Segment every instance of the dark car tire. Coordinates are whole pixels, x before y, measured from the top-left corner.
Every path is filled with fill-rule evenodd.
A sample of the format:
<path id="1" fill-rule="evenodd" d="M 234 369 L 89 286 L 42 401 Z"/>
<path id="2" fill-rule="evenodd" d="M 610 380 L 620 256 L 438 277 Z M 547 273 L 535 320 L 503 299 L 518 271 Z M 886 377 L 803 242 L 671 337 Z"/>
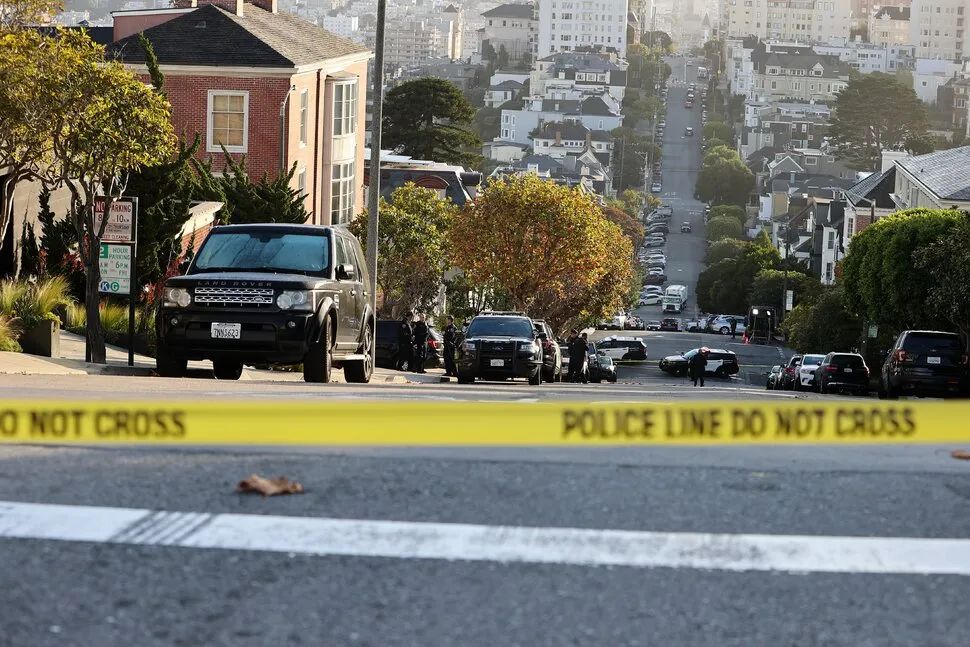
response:
<path id="1" fill-rule="evenodd" d="M 541 367 L 537 367 L 533 373 L 529 376 L 528 381 L 531 386 L 537 386 L 541 385 L 542 381 L 542 371 Z"/>
<path id="2" fill-rule="evenodd" d="M 374 371 L 374 335 L 372 326 L 368 324 L 358 351 L 366 356 L 364 360 L 354 361 L 349 361 L 344 363 L 344 374 L 345 378 L 348 383 L 369 383 Z"/>
<path id="3" fill-rule="evenodd" d="M 159 348 L 157 353 L 156 362 L 156 372 L 159 376 L 171 378 L 184 377 L 187 370 L 187 360 L 168 357 L 165 353 L 163 349 Z"/>
<path id="4" fill-rule="evenodd" d="M 723 367 L 720 367 L 714 371 L 714 377 L 721 379 L 727 378 L 728 376 L 726 372 Z"/>
<path id="5" fill-rule="evenodd" d="M 457 381 L 460 384 L 472 384 L 475 380 L 475 376 L 467 376 L 459 374 Z"/>
<path id="6" fill-rule="evenodd" d="M 241 376 L 243 368 L 242 362 L 227 360 L 215 360 L 213 363 L 213 373 L 216 379 L 221 380 L 238 380 Z"/>
<path id="7" fill-rule="evenodd" d="M 824 395 L 829 393 L 829 389 L 827 385 L 823 383 L 820 382 L 818 386 L 817 392 Z"/>
<path id="8" fill-rule="evenodd" d="M 719 328 L 719 334 L 724 335 L 726 335 L 730 333 L 730 328 L 726 326 Z"/>
<path id="9" fill-rule="evenodd" d="M 320 340 L 312 344 L 304 359 L 303 367 L 304 375 L 304 381 L 310 383 L 329 383 L 332 377 L 333 363 L 330 320 L 328 316 L 323 323 L 323 329 Z"/>
<path id="10" fill-rule="evenodd" d="M 891 384 L 886 384 L 884 394 L 885 392 L 885 398 L 889 400 L 899 400 L 899 392 L 892 388 Z"/>

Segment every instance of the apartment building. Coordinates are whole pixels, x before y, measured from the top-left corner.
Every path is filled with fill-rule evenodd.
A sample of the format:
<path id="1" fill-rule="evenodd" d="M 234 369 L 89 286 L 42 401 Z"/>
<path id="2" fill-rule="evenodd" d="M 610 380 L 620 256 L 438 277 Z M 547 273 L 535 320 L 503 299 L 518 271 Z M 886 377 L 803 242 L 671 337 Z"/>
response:
<path id="1" fill-rule="evenodd" d="M 741 37 L 753 35 L 763 39 L 789 40 L 800 42 L 826 42 L 833 38 L 846 38 L 850 37 L 851 17 L 850 3 L 846 0 L 728 0 L 727 7 L 726 35 L 730 37 Z"/>
<path id="2" fill-rule="evenodd" d="M 456 7 L 450 5 L 439 13 L 432 15 L 424 15 L 408 12 L 387 21 L 385 40 L 385 69 L 413 67 L 427 62 L 431 59 L 446 59 L 455 60 L 461 58 L 463 29 L 460 12 Z"/>
<path id="3" fill-rule="evenodd" d="M 916 47 L 916 57 L 920 59 L 934 59 L 952 61 L 960 61 L 966 55 L 970 54 L 970 35 L 966 22 L 970 14 L 970 0 L 913 0 L 910 15 L 910 43 Z"/>
<path id="4" fill-rule="evenodd" d="M 626 53 L 629 12 L 629 0 L 538 0 L 537 57 L 542 58 L 554 53 L 572 51 L 578 48 L 591 48 L 598 47 L 605 50 L 613 49 L 623 57 Z"/>
<path id="5" fill-rule="evenodd" d="M 483 43 L 488 43 L 496 53 L 504 48 L 512 62 L 532 59 L 534 47 L 534 40 L 537 29 L 537 23 L 534 4 L 503 4 L 486 11 L 481 14 L 485 22 L 481 38 Z"/>
<path id="6" fill-rule="evenodd" d="M 890 44 L 883 45 L 856 41 L 848 41 L 837 44 L 817 44 L 812 47 L 817 54 L 835 56 L 840 60 L 862 74 L 869 74 L 874 72 L 893 73 L 902 69 L 913 69 L 915 62 L 915 48 L 906 45 Z"/>
<path id="7" fill-rule="evenodd" d="M 822 56 L 814 53 L 796 54 L 777 52 L 767 52 L 765 58 L 756 59 L 752 93 L 756 95 L 759 101 L 769 102 L 778 101 L 794 101 L 830 103 L 835 101 L 836 95 L 848 84 L 851 67 L 834 56 Z"/>
<path id="8" fill-rule="evenodd" d="M 910 21 L 911 11 L 910 7 L 885 6 L 880 8 L 871 14 L 868 25 L 869 40 L 873 45 L 882 46 L 890 46 L 911 44 L 910 35 Z"/>
<path id="9" fill-rule="evenodd" d="M 614 100 L 607 93 L 600 97 L 590 97 L 583 100 L 557 100 L 532 97 L 525 100 L 518 106 L 503 107 L 500 124 L 500 140 L 522 144 L 532 144 L 532 133 L 545 122 L 563 122 L 568 120 L 578 122 L 590 130 L 611 131 L 620 126 L 622 122 L 619 103 Z"/>

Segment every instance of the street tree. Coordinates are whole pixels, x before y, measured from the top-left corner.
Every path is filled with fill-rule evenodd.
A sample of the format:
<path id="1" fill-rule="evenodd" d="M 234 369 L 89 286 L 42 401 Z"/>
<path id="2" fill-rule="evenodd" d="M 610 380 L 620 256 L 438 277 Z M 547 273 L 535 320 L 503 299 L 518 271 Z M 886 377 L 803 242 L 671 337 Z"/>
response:
<path id="1" fill-rule="evenodd" d="M 965 218 L 957 223 L 952 231 L 914 253 L 915 267 L 918 271 L 927 272 L 933 280 L 927 292 L 927 304 L 934 312 L 938 312 L 959 331 L 965 343 L 970 342 L 970 222 Z"/>
<path id="2" fill-rule="evenodd" d="M 719 240 L 711 243 L 707 250 L 705 257 L 705 264 L 711 265 L 728 258 L 738 258 L 750 246 L 750 242 L 741 240 L 734 238 L 723 238 Z"/>
<path id="3" fill-rule="evenodd" d="M 383 140 L 388 148 L 416 158 L 463 165 L 473 165 L 478 159 L 481 140 L 471 129 L 476 110 L 453 83 L 443 79 L 427 77 L 405 82 L 389 91 L 385 98 L 383 117 Z"/>
<path id="4" fill-rule="evenodd" d="M 755 184 L 755 177 L 735 151 L 725 146 L 718 146 L 709 150 L 705 158 L 697 180 L 695 193 L 698 199 L 711 203 L 744 206 Z"/>
<path id="5" fill-rule="evenodd" d="M 613 159 L 617 171 L 614 176 L 614 188 L 620 192 L 630 189 L 642 189 L 644 182 L 645 165 L 647 160 L 655 161 L 660 159 L 661 150 L 647 138 L 638 134 L 631 128 L 624 126 L 611 131 L 614 143 Z"/>
<path id="6" fill-rule="evenodd" d="M 195 171 L 194 184 L 194 195 L 201 199 L 222 202 L 223 206 L 217 215 L 222 224 L 281 223 L 304 224 L 312 215 L 306 208 L 305 195 L 292 184 L 298 167 L 296 163 L 286 172 L 273 175 L 265 173 L 257 180 L 248 173 L 245 156 L 237 160 L 224 151 L 224 169 L 220 172 L 213 171 L 212 160 L 201 161 L 194 158 L 190 161 Z"/>
<path id="7" fill-rule="evenodd" d="M 626 189 L 620 193 L 614 202 L 616 207 L 624 211 L 633 218 L 638 218 L 645 204 L 644 194 L 637 190 L 633 189 Z"/>
<path id="8" fill-rule="evenodd" d="M 699 307 L 706 312 L 737 313 L 746 312 L 749 305 L 749 299 L 756 276 L 763 270 L 777 268 L 780 263 L 780 256 L 777 250 L 761 239 L 756 239 L 745 247 L 743 252 L 738 256 L 725 258 L 711 265 L 699 275 L 696 291 Z"/>
<path id="9" fill-rule="evenodd" d="M 933 271 L 914 271 L 914 266 L 921 251 L 946 238 L 956 237 L 958 226 L 966 217 L 962 212 L 952 210 L 910 209 L 879 219 L 854 237 L 848 252 L 842 263 L 842 283 L 848 310 L 881 328 L 897 331 L 912 327 L 946 327 L 950 322 L 945 312 L 930 305 L 930 295 L 938 289 L 953 291 L 955 280 L 945 279 L 950 285 L 939 286 L 940 275 Z"/>
<path id="10" fill-rule="evenodd" d="M 99 314 L 100 267 L 99 262 L 100 241 L 109 219 L 104 218 L 100 227 L 95 228 L 94 207 L 96 199 L 104 199 L 108 211 L 113 202 L 124 193 L 130 171 L 156 165 L 176 154 L 176 140 L 170 120 L 170 105 L 158 92 L 147 86 L 119 62 L 106 59 L 103 47 L 93 42 L 85 32 L 61 30 L 54 37 L 45 37 L 35 56 L 45 61 L 35 82 L 51 94 L 44 98 L 53 117 L 46 128 L 50 142 L 51 157 L 35 177 L 49 191 L 67 187 L 70 194 L 68 214 L 80 241 L 80 255 L 85 268 L 86 341 L 92 362 L 105 363 L 104 335 Z"/>
<path id="11" fill-rule="evenodd" d="M 846 310 L 841 286 L 819 289 L 817 294 L 805 300 L 794 308 L 782 323 L 782 329 L 787 335 L 788 343 L 799 353 L 825 352 L 850 352 L 856 348 L 861 337 L 862 325 L 860 319 Z"/>
<path id="12" fill-rule="evenodd" d="M 46 24 L 55 16 L 63 11 L 64 5 L 61 0 L 4 0 L 0 5 L 0 31 L 10 31 L 22 29 L 35 25 Z"/>
<path id="13" fill-rule="evenodd" d="M 613 206 L 608 205 L 603 208 L 603 215 L 611 222 L 617 225 L 631 242 L 633 250 L 639 249 L 643 242 L 645 235 L 645 230 L 642 224 L 627 212 Z"/>
<path id="14" fill-rule="evenodd" d="M 738 221 L 742 225 L 747 221 L 747 215 L 744 208 L 736 205 L 716 205 L 711 208 L 710 215 L 710 219 L 725 217 L 731 218 Z"/>
<path id="15" fill-rule="evenodd" d="M 504 44 L 501 44 L 497 54 L 497 69 L 502 70 L 508 69 L 509 65 L 509 55 L 507 50 Z"/>
<path id="16" fill-rule="evenodd" d="M 669 34 L 659 29 L 654 31 L 645 31 L 641 36 L 640 43 L 652 49 L 658 48 L 665 53 L 669 53 L 673 51 L 673 40 Z"/>
<path id="17" fill-rule="evenodd" d="M 783 305 L 785 286 L 793 292 L 793 306 L 805 302 L 812 301 L 818 297 L 822 289 L 822 284 L 818 279 L 806 273 L 799 271 L 790 271 L 786 274 L 782 269 L 764 269 L 757 274 L 752 284 L 749 300 L 751 304 L 772 306 L 779 310 Z"/>
<path id="18" fill-rule="evenodd" d="M 882 150 L 899 150 L 904 148 L 908 140 L 914 141 L 926 134 L 928 123 L 927 108 L 911 87 L 903 85 L 892 76 L 881 73 L 872 73 L 851 79 L 844 90 L 839 93 L 836 99 L 834 114 L 830 125 L 829 134 L 839 157 L 860 170 L 875 171 L 880 167 Z"/>
<path id="19" fill-rule="evenodd" d="M 380 217 L 377 282 L 380 294 L 379 316 L 397 319 L 406 311 L 417 309 L 430 309 L 435 304 L 447 265 L 447 235 L 458 209 L 448 200 L 438 197 L 435 191 L 408 183 L 392 192 L 389 200 L 381 200 L 379 209 Z M 351 224 L 350 229 L 358 237 L 365 249 L 370 243 L 367 238 L 368 213 L 363 211 Z"/>
<path id="20" fill-rule="evenodd" d="M 732 142 L 734 137 L 733 129 L 728 125 L 722 121 L 710 121 L 703 127 L 703 134 L 706 141 L 715 140 L 719 140 L 725 142 Z"/>
<path id="21" fill-rule="evenodd" d="M 718 217 L 712 217 L 707 224 L 707 238 L 711 243 L 724 239 L 740 239 L 743 234 L 743 228 L 741 223 L 736 219 L 730 216 L 722 216 Z"/>
<path id="22" fill-rule="evenodd" d="M 463 271 L 473 284 L 507 295 L 512 306 L 533 316 L 547 319 L 555 329 L 561 330 L 569 323 L 588 323 L 628 304 L 634 279 L 633 246 L 620 228 L 608 220 L 592 198 L 576 189 L 565 188 L 532 175 L 507 178 L 490 183 L 474 202 L 466 205 L 455 219 L 449 235 L 452 263 Z"/>

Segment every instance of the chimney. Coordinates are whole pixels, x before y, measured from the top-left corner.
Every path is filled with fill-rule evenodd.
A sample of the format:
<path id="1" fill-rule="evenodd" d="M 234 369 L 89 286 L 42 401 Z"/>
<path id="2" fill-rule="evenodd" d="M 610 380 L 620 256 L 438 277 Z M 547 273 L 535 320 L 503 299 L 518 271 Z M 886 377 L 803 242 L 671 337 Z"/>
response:
<path id="1" fill-rule="evenodd" d="M 555 132 L 555 145 L 558 146 L 562 144 L 562 134 L 561 130 L 557 128 Z"/>
<path id="2" fill-rule="evenodd" d="M 278 13 L 278 0 L 248 0 L 250 4 L 252 4 L 266 11 L 274 14 Z"/>

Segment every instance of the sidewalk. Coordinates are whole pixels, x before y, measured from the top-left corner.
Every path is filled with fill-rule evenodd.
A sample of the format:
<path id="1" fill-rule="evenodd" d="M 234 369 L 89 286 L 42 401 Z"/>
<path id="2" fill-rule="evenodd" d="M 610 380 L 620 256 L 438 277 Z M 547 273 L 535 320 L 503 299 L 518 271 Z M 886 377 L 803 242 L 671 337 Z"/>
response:
<path id="1" fill-rule="evenodd" d="M 128 351 L 122 347 L 106 345 L 106 365 L 85 362 L 85 341 L 83 337 L 66 331 L 61 331 L 59 358 L 50 358 L 22 353 L 0 352 L 0 374 L 39 375 L 120 375 L 136 377 L 149 377 L 154 375 L 155 360 L 151 357 L 138 354 L 134 354 L 134 366 L 127 366 Z M 433 369 L 426 374 L 407 373 L 376 367 L 371 382 L 378 383 L 437 383 L 449 381 L 440 369 Z M 242 380 L 302 381 L 302 371 L 259 370 L 246 367 L 243 371 Z M 212 379 L 211 363 L 207 361 L 189 362 L 187 377 L 207 379 Z M 332 383 L 344 383 L 343 370 L 334 370 Z"/>

